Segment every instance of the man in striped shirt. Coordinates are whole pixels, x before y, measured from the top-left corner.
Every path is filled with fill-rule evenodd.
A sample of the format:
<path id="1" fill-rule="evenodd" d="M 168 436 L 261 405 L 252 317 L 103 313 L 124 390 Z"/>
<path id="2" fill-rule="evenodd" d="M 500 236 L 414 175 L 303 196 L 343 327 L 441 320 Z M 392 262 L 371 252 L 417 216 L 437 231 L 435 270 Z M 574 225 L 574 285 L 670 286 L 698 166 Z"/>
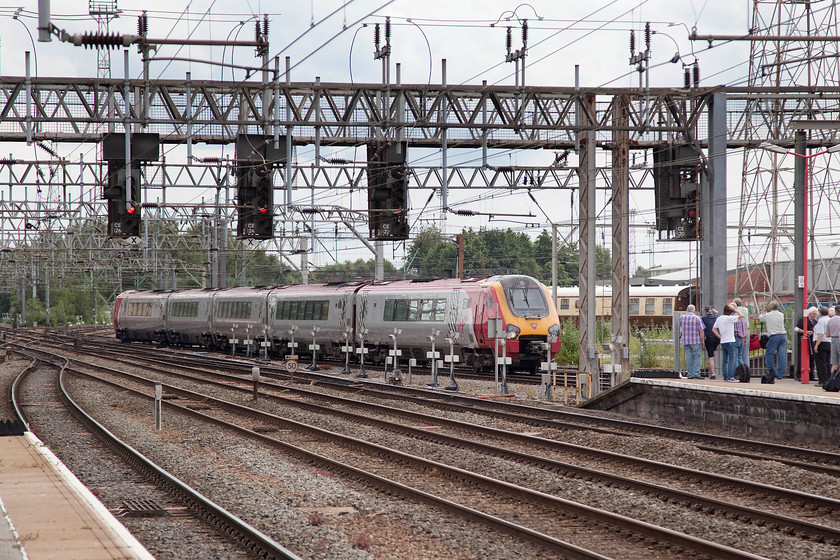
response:
<path id="1" fill-rule="evenodd" d="M 704 327 L 700 317 L 696 314 L 694 305 L 689 305 L 686 310 L 681 316 L 679 321 L 681 340 L 685 352 L 687 369 L 687 377 L 690 379 L 700 379 L 700 373 L 701 357 L 704 332 Z"/>

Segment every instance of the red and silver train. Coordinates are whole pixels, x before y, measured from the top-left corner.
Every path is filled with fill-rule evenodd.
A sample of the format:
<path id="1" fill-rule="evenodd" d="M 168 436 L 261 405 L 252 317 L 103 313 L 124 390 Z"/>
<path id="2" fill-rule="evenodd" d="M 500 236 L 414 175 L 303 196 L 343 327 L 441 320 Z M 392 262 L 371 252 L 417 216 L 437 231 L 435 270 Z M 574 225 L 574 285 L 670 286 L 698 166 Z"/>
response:
<path id="1" fill-rule="evenodd" d="M 424 363 L 434 334 L 442 356 L 448 349 L 443 340 L 454 336 L 461 362 L 476 371 L 493 369 L 494 341 L 488 334 L 488 320 L 500 318 L 507 337 L 507 356 L 511 358 L 514 368 L 534 372 L 545 359 L 545 342 L 551 342 L 552 353 L 559 350 L 559 324 L 557 312 L 548 289 L 534 278 L 522 275 L 501 275 L 480 279 L 409 280 L 310 285 L 290 285 L 255 288 L 191 289 L 167 291 L 127 291 L 117 297 L 114 309 L 115 337 L 125 342 L 136 341 L 176 346 L 198 346 L 224 351 L 231 351 L 231 340 L 254 340 L 257 347 L 267 340 L 273 355 L 289 354 L 288 344 L 294 338 L 302 350 L 314 342 L 320 346 L 319 356 L 343 357 L 342 346 L 364 344 L 373 363 L 383 363 L 393 343 L 392 335 L 399 331 L 397 342 L 404 360 L 413 357 Z"/>

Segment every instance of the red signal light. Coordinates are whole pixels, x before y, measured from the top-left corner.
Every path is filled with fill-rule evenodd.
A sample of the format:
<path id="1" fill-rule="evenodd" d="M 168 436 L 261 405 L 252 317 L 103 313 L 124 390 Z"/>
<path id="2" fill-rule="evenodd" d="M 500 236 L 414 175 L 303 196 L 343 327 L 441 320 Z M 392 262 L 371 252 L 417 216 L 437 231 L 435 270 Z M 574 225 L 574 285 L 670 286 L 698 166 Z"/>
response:
<path id="1" fill-rule="evenodd" d="M 135 206 L 133 205 L 128 205 L 126 209 L 126 213 L 129 214 L 133 214 L 135 211 Z"/>
<path id="2" fill-rule="evenodd" d="M 263 207 L 261 207 L 260 209 L 259 207 L 259 212 L 261 215 L 265 215 L 267 213 L 267 209 Z"/>

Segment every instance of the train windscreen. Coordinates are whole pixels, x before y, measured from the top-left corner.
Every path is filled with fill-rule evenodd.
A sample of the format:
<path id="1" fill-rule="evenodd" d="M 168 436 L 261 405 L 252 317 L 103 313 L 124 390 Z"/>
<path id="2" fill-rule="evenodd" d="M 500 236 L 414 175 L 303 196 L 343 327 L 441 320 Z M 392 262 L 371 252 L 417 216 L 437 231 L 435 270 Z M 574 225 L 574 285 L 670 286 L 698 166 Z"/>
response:
<path id="1" fill-rule="evenodd" d="M 540 284 L 530 277 L 519 276 L 517 277 L 506 278 L 501 281 L 503 287 L 507 303 L 514 315 L 526 318 L 539 318 L 547 316 L 549 313 L 547 300 Z"/>

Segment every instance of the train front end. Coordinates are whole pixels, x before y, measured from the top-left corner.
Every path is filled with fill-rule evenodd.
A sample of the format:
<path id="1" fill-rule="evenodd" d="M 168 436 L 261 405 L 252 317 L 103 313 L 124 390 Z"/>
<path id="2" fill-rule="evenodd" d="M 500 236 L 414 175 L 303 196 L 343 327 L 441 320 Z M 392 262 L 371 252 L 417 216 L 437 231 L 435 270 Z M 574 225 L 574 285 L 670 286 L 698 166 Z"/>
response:
<path id="1" fill-rule="evenodd" d="M 552 355 L 560 349 L 559 335 L 560 329 L 556 309 L 546 287 L 534 278 L 522 275 L 504 275 L 492 279 L 507 338 L 507 355 L 511 358 L 515 368 L 536 373 L 542 362 L 546 361 L 547 353 L 545 344 L 549 342 Z"/>

